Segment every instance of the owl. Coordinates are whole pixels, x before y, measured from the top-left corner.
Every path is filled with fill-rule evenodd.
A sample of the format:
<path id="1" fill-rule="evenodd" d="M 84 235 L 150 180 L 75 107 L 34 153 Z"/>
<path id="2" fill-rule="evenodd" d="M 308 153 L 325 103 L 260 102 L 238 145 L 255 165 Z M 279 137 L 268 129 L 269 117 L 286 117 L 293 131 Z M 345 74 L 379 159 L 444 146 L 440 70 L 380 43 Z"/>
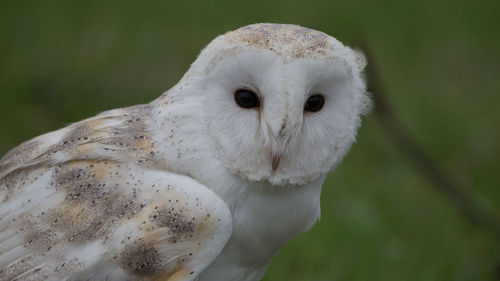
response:
<path id="1" fill-rule="evenodd" d="M 178 84 L 150 103 L 108 111 L 30 140 L 11 150 L 0 161 L 0 280 L 91 280 L 252 281 L 260 280 L 274 255 L 295 235 L 309 229 L 319 219 L 321 186 L 328 172 L 338 165 L 353 143 L 363 114 L 369 110 L 371 103 L 363 77 L 365 56 L 324 33 L 295 25 L 275 24 L 252 24 L 217 37 L 202 51 Z"/>

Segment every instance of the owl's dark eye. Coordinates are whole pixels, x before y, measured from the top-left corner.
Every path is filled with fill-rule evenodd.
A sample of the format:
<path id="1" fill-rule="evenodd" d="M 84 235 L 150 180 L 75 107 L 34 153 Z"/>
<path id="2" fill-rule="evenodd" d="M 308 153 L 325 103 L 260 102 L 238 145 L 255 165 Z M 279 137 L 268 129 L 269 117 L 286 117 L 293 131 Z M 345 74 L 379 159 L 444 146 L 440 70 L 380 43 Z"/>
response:
<path id="1" fill-rule="evenodd" d="M 236 102 L 240 107 L 248 109 L 249 108 L 259 107 L 260 106 L 260 102 L 258 96 L 253 92 L 249 90 L 244 89 L 240 89 L 235 92 L 234 97 Z"/>
<path id="2" fill-rule="evenodd" d="M 306 102 L 304 108 L 305 111 L 313 112 L 317 112 L 321 110 L 324 105 L 325 101 L 323 96 L 321 95 L 313 95 L 309 97 Z"/>

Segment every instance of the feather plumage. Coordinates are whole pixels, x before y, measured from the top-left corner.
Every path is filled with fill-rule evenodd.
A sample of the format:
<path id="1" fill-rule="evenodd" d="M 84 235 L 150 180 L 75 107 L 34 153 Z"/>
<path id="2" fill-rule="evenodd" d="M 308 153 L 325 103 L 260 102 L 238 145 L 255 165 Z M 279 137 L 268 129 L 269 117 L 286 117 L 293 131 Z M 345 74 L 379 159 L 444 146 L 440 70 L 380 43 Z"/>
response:
<path id="1" fill-rule="evenodd" d="M 218 37 L 207 46 L 178 84 L 150 104 L 108 111 L 26 142 L 11 151 L 0 160 L 0 280 L 84 280 L 255 281 L 260 279 L 276 252 L 298 233 L 308 230 L 319 219 L 321 186 L 328 172 L 340 163 L 354 141 L 361 115 L 371 104 L 361 72 L 366 64 L 360 52 L 356 52 L 324 33 L 293 25 L 257 24 L 241 28 Z M 236 104 L 234 95 L 240 89 L 251 92 L 260 101 L 247 109 Z M 305 104 L 312 95 L 321 97 L 325 104 L 316 110 L 305 110 Z"/>

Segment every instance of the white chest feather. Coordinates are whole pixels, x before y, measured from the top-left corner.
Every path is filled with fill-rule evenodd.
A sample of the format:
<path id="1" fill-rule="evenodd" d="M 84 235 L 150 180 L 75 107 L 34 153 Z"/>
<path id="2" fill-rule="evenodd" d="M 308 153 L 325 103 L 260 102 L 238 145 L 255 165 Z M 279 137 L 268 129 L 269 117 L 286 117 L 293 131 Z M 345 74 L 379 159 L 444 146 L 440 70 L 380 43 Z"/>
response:
<path id="1" fill-rule="evenodd" d="M 261 187 L 246 185 L 239 186 L 243 191 L 239 195 L 239 200 L 235 201 L 229 193 L 229 198 L 223 198 L 230 207 L 233 218 L 233 233 L 228 243 L 222 252 L 212 265 L 208 267 L 202 275 L 200 281 L 216 280 L 260 280 L 273 256 L 291 239 L 297 234 L 307 230 L 319 219 L 320 211 L 320 198 L 321 184 L 325 178 L 321 178 L 318 182 L 299 187 L 284 187 L 277 190 L 265 190 Z"/>

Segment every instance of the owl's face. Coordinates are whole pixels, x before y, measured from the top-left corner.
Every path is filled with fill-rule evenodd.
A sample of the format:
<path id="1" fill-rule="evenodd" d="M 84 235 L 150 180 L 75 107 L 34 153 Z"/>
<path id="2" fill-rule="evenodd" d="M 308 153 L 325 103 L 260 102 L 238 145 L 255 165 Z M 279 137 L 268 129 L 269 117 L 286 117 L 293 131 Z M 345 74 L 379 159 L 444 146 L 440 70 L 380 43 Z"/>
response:
<path id="1" fill-rule="evenodd" d="M 200 93 L 206 134 L 211 143 L 213 152 L 231 172 L 251 181 L 266 181 L 275 185 L 308 183 L 323 175 L 339 163 L 355 140 L 356 131 L 360 124 L 360 115 L 369 103 L 361 73 L 363 66 L 358 54 L 323 33 L 295 26 L 283 25 L 269 25 L 277 35 L 259 37 L 253 44 L 239 37 L 255 39 L 255 29 L 234 31 L 216 39 L 204 50 L 192 68 L 197 74 L 202 92 Z M 324 36 L 319 39 L 307 36 L 300 42 L 287 42 L 291 28 L 298 32 L 307 32 L 315 36 Z M 309 50 L 311 43 L 306 40 L 323 40 L 334 47 L 325 44 L 326 51 L 317 46 Z M 238 32 L 247 32 L 234 40 L 230 35 Z M 302 34 L 292 34 L 293 39 Z"/>

